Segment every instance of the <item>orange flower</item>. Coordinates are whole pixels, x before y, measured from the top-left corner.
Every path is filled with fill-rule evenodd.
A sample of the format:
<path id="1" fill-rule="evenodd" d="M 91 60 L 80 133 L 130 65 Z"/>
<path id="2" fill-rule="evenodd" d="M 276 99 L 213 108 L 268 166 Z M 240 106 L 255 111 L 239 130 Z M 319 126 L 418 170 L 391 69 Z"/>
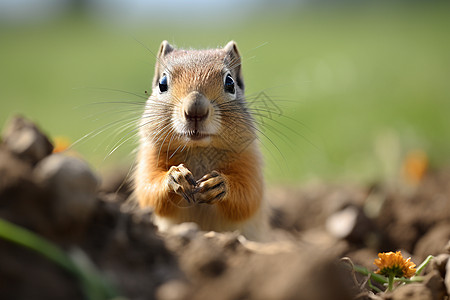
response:
<path id="1" fill-rule="evenodd" d="M 403 277 L 407 278 L 411 277 L 416 273 L 415 264 L 409 260 L 412 258 L 404 259 L 402 256 L 400 251 L 395 252 L 379 253 L 378 255 L 379 259 L 375 259 L 374 264 L 380 269 L 374 272 L 385 276 L 393 275 L 395 277 Z"/>
<path id="2" fill-rule="evenodd" d="M 53 140 L 54 144 L 54 148 L 53 153 L 57 153 L 62 152 L 68 149 L 70 145 L 70 141 L 67 137 L 61 136 L 56 136 Z"/>
<path id="3" fill-rule="evenodd" d="M 418 184 L 422 180 L 425 175 L 428 168 L 428 158 L 425 152 L 421 150 L 417 150 L 413 151 L 410 151 L 407 155 L 403 163 L 403 175 L 407 181 L 413 184 Z"/>

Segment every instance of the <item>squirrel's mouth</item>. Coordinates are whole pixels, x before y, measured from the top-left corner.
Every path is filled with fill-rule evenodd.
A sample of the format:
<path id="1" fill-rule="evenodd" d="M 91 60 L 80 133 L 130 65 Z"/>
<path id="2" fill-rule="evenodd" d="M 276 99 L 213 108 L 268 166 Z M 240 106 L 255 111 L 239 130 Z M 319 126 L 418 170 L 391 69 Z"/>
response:
<path id="1" fill-rule="evenodd" d="M 210 136 L 209 134 L 203 133 L 197 130 L 191 130 L 193 131 L 186 132 L 185 135 L 187 137 L 191 140 L 198 141 L 196 140 L 201 140 Z"/>

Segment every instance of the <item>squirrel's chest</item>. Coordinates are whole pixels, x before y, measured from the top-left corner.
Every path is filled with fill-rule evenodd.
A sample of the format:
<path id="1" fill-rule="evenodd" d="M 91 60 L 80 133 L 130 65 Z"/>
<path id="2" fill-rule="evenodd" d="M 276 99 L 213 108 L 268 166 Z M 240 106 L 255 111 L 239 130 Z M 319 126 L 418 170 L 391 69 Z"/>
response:
<path id="1" fill-rule="evenodd" d="M 218 169 L 223 167 L 228 159 L 228 155 L 227 151 L 210 147 L 196 147 L 198 148 L 191 149 L 183 156 L 179 158 L 181 163 L 185 164 L 192 173 L 195 179 L 197 180 L 214 170 L 218 170 Z"/>

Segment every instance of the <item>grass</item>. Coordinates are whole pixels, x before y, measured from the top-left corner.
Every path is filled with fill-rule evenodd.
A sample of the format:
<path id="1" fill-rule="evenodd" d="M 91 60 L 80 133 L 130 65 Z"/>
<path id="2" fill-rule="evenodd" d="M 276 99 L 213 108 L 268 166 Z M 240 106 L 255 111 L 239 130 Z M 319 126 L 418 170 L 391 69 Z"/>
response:
<path id="1" fill-rule="evenodd" d="M 118 122 L 115 127 L 132 124 L 131 117 L 138 117 L 141 106 L 129 104 L 144 99 L 124 93 L 97 88 L 107 88 L 136 93 L 145 97 L 144 90 L 150 90 L 154 58 L 134 37 L 154 52 L 163 38 L 181 47 L 216 47 L 232 39 L 237 41 L 244 58 L 244 73 L 248 95 L 264 91 L 283 114 L 268 122 L 264 132 L 274 144 L 263 138 L 267 175 L 270 182 L 295 182 L 317 177 L 329 180 L 371 181 L 396 176 L 405 153 L 416 148 L 427 151 L 433 167 L 449 164 L 450 142 L 450 83 L 450 41 L 448 37 L 450 22 L 448 6 L 442 4 L 392 6 L 329 9 L 325 8 L 279 14 L 260 13 L 240 23 L 211 25 L 198 22 L 193 25 L 149 24 L 138 28 L 127 29 L 71 18 L 41 26 L 1 27 L 0 72 L 1 125 L 14 113 L 21 113 L 36 121 L 51 136 L 63 135 L 75 140 L 111 122 Z M 115 143 L 128 134 L 132 127 L 121 132 L 117 128 L 103 131 L 75 147 L 95 166 L 101 169 L 118 163 L 131 162 L 134 144 L 129 140 L 115 153 L 104 160 Z M 112 101 L 123 102 L 97 104 Z"/>
<path id="2" fill-rule="evenodd" d="M 72 249 L 72 254 L 71 256 L 52 243 L 46 240 L 42 237 L 26 229 L 9 222 L 9 221 L 0 218 L 0 238 L 6 240 L 34 251 L 60 267 L 69 273 L 77 280 L 86 299 L 90 300 L 111 299 L 118 299 L 118 293 L 113 285 L 100 273 L 82 250 L 78 249 Z"/>

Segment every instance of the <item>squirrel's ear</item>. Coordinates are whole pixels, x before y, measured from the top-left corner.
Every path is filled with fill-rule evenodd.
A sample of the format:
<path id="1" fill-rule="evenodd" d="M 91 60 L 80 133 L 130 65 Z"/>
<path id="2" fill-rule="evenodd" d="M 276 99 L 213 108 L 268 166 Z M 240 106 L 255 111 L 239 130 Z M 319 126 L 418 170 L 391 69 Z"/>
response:
<path id="1" fill-rule="evenodd" d="M 229 61 L 229 65 L 231 69 L 235 72 L 236 76 L 237 85 L 242 89 L 244 89 L 244 85 L 243 80 L 241 69 L 241 63 L 242 63 L 240 54 L 238 50 L 236 42 L 232 41 L 231 41 L 227 43 L 227 44 L 223 49 L 226 53 L 228 58 L 230 59 Z"/>
<path id="2" fill-rule="evenodd" d="M 237 50 L 237 45 L 235 41 L 229 41 L 226 46 L 223 48 L 228 55 L 233 59 L 240 59 L 240 55 L 238 49 Z"/>
<path id="3" fill-rule="evenodd" d="M 161 44 L 158 53 L 157 58 L 159 59 L 165 56 L 174 50 L 174 47 L 169 44 L 168 41 L 164 40 Z"/>
<path id="4" fill-rule="evenodd" d="M 163 62 L 166 55 L 172 52 L 175 48 L 171 45 L 165 40 L 161 42 L 157 56 L 157 60 L 155 66 L 155 71 L 153 81 L 153 87 L 155 87 L 158 83 L 160 79 L 161 74 L 165 68 L 165 66 Z"/>

